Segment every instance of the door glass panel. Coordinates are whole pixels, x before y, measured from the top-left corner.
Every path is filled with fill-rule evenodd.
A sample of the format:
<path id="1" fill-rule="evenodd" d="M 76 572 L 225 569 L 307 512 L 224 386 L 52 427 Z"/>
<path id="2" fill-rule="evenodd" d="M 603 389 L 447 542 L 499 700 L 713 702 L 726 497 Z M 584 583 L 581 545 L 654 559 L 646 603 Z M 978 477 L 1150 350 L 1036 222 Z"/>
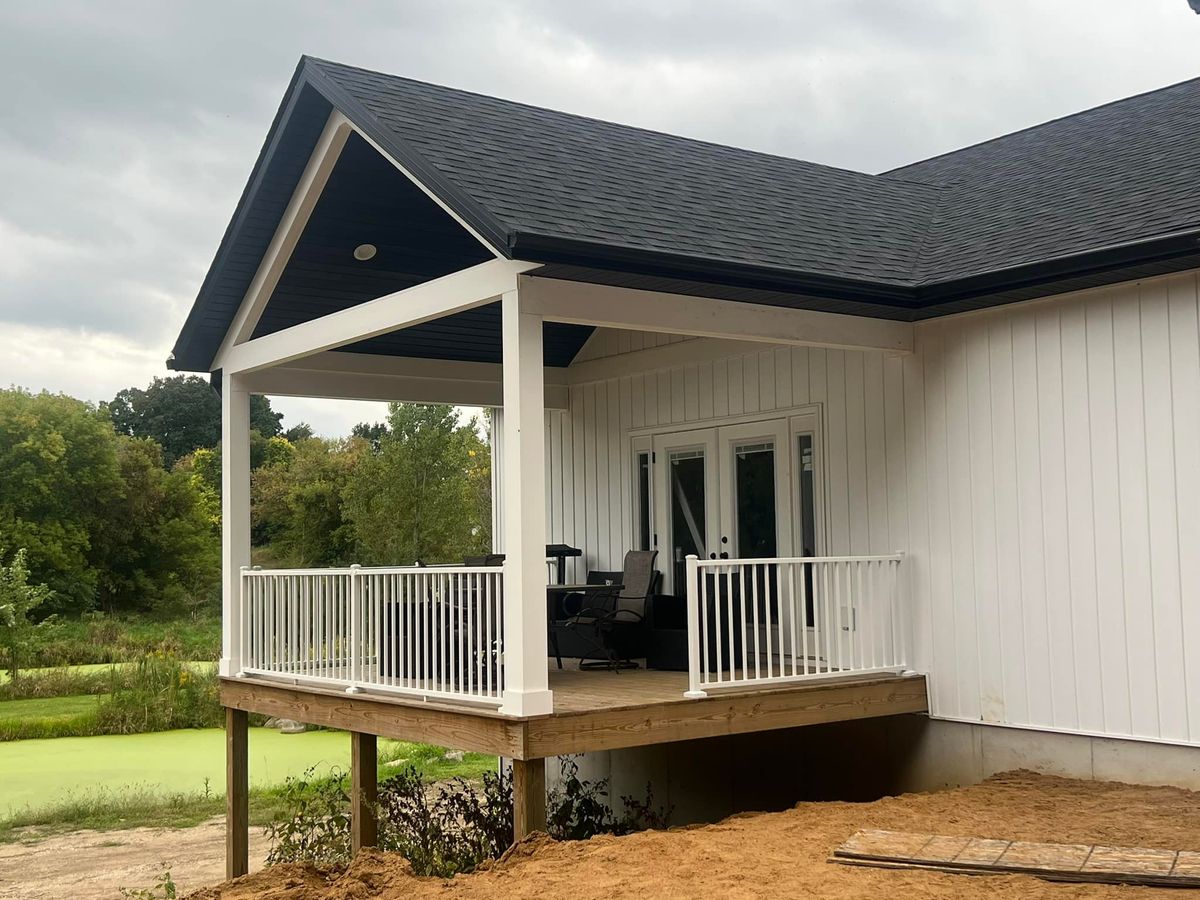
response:
<path id="1" fill-rule="evenodd" d="M 814 439 L 812 433 L 803 433 L 798 436 L 799 478 L 800 544 L 801 555 L 805 557 L 816 556 L 815 463 Z M 810 626 L 814 625 L 813 603 L 815 599 L 812 566 L 805 566 L 804 573 L 808 601 L 806 613 L 806 623 Z"/>
<path id="2" fill-rule="evenodd" d="M 775 447 L 770 441 L 736 446 L 734 467 L 736 506 L 737 555 L 742 558 L 777 557 L 777 532 L 775 474 Z"/>
<path id="3" fill-rule="evenodd" d="M 671 452 L 669 463 L 671 539 L 674 591 L 681 596 L 686 592 L 686 556 L 693 554 L 703 559 L 707 552 L 705 538 L 706 531 L 705 462 L 703 450 L 682 450 Z"/>
<path id="4" fill-rule="evenodd" d="M 638 505 L 638 541 L 636 549 L 641 550 L 651 550 L 650 512 L 651 454 L 646 452 L 637 453 Z"/>

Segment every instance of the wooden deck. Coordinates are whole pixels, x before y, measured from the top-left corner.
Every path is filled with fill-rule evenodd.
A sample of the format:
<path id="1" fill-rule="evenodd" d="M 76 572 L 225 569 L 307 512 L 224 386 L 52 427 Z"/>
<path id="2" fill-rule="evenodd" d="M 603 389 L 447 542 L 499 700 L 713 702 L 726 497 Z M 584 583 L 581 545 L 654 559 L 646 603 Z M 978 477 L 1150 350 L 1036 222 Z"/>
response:
<path id="1" fill-rule="evenodd" d="M 921 675 L 880 675 L 845 677 L 751 690 L 725 690 L 701 699 L 685 699 L 686 673 L 645 670 L 582 672 L 573 667 L 549 671 L 555 709 L 552 715 L 523 718 L 501 716 L 498 712 L 378 694 L 348 694 L 343 691 L 245 678 L 222 678 L 221 699 L 226 707 L 391 738 L 416 741 L 525 760 L 847 720 L 928 711 L 925 678 Z"/>

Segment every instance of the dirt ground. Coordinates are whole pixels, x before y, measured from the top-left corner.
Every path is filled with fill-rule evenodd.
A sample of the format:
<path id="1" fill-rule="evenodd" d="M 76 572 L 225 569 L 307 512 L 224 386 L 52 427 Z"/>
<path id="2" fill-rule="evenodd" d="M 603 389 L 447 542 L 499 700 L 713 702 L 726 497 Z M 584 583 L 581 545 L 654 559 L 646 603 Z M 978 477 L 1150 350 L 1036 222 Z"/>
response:
<path id="1" fill-rule="evenodd" d="M 169 868 L 182 894 L 224 879 L 224 819 L 217 819 L 196 827 L 183 829 L 159 829 L 143 828 L 108 832 L 82 831 L 29 844 L 0 844 L 0 900 L 115 900 L 121 888 L 142 889 L 151 887 L 162 872 Z M 269 847 L 261 829 L 253 829 L 251 839 L 252 869 L 260 869 Z"/>
<path id="2" fill-rule="evenodd" d="M 1178 890 L 1050 883 L 1026 876 L 969 876 L 840 866 L 826 863 L 831 851 L 860 827 L 1010 839 L 1200 850 L 1200 794 L 1176 789 L 1077 781 L 1021 772 L 997 776 L 978 786 L 936 793 L 906 795 L 868 803 L 803 803 L 783 813 L 740 815 L 714 825 L 558 844 L 541 835 L 532 836 L 487 870 L 449 880 L 413 877 L 402 859 L 372 851 L 361 853 L 346 873 L 331 877 L 304 866 L 280 866 L 193 894 L 191 900 L 397 900 L 407 898 L 609 898 L 802 896 L 847 900 L 857 898 L 903 897 L 907 900 L 998 897 L 1045 898 L 1180 897 Z"/>

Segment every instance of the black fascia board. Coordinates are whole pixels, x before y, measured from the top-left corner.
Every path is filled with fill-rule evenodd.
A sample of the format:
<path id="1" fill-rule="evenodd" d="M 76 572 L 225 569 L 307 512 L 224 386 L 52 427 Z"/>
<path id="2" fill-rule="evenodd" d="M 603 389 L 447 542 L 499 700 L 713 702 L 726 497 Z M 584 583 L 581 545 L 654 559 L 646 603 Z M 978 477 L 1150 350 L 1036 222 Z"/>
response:
<path id="1" fill-rule="evenodd" d="M 278 147 L 283 137 L 286 124 L 299 100 L 306 82 L 303 76 L 305 62 L 303 57 L 293 74 L 283 101 L 278 109 L 231 218 L 224 232 L 216 254 L 197 293 L 197 297 L 181 330 L 167 364 L 168 369 L 183 371 L 199 371 L 207 368 L 212 359 L 201 362 L 191 357 L 196 355 L 194 333 L 200 322 L 205 304 L 201 301 L 209 294 L 237 243 L 237 238 L 252 212 L 252 202 L 268 173 L 267 163 Z M 191 352 L 180 355 L 180 349 L 186 346 Z"/>

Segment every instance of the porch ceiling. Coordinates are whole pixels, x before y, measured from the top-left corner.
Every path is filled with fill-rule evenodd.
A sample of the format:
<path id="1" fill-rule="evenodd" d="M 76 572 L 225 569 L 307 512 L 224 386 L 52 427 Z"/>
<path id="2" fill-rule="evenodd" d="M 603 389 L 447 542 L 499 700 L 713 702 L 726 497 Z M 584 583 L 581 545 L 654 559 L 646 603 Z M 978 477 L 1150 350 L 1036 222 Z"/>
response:
<path id="1" fill-rule="evenodd" d="M 252 334 L 256 338 L 491 260 L 493 255 L 358 134 L 350 135 L 317 204 Z M 500 305 L 492 304 L 343 347 L 345 351 L 414 358 L 500 363 Z M 592 327 L 547 322 L 544 338 L 545 365 L 567 367 L 593 331 Z M 370 260 L 356 260 L 353 249 L 362 244 L 372 244 L 377 252 Z"/>

